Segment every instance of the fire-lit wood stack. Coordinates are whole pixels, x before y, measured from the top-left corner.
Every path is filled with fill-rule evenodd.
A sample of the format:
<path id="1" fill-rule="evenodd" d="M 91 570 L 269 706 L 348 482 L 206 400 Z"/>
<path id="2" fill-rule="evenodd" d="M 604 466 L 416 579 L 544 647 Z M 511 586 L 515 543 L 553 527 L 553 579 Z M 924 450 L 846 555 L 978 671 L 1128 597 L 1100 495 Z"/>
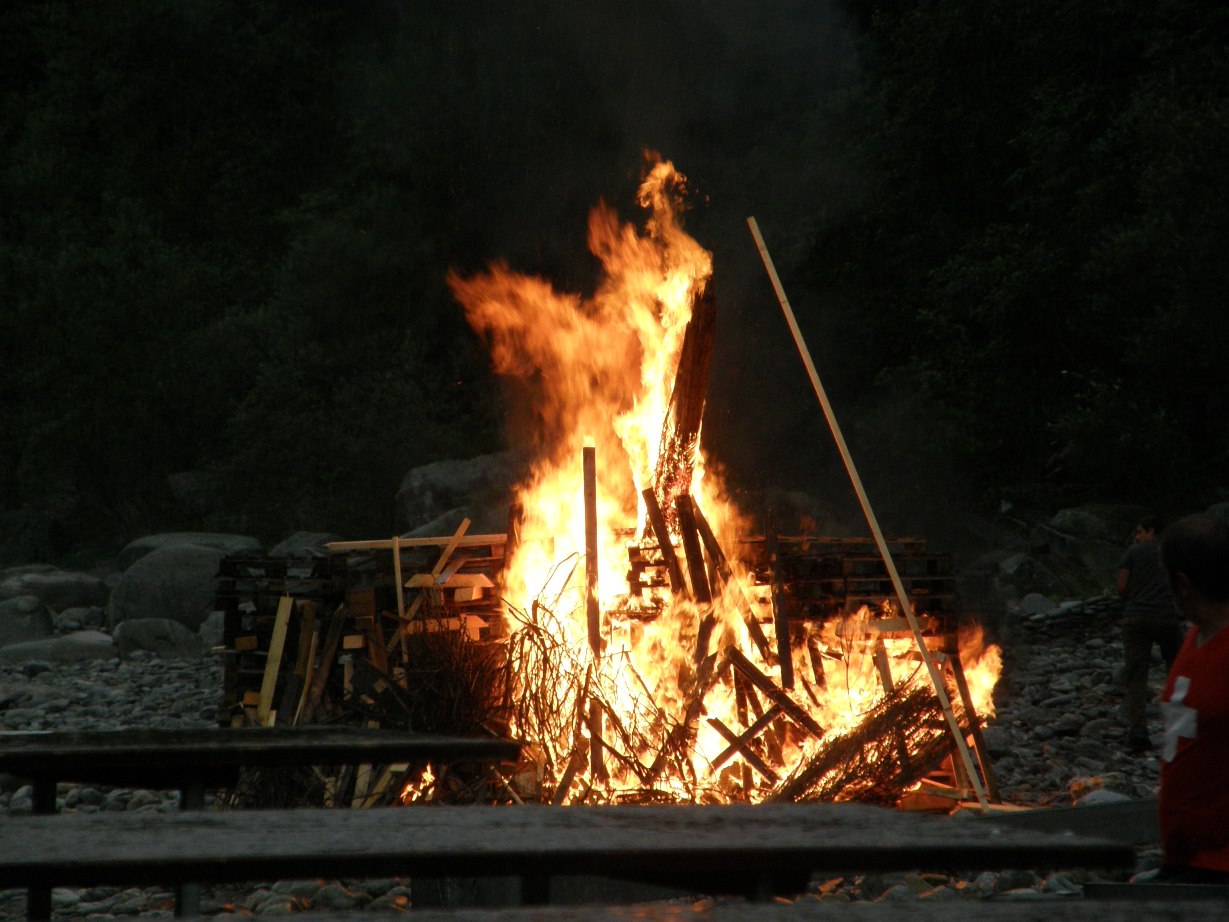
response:
<path id="1" fill-rule="evenodd" d="M 335 543 L 323 557 L 281 558 L 233 555 L 222 560 L 218 576 L 216 608 L 224 612 L 224 693 L 220 721 L 228 726 L 349 722 L 396 726 L 425 731 L 477 732 L 490 711 L 488 699 L 499 694 L 499 667 L 493 660 L 484 671 L 493 679 L 491 689 L 471 689 L 465 703 L 441 698 L 448 693 L 447 661 L 458 656 L 486 658 L 502 625 L 498 592 L 505 547 L 505 535 L 466 535 L 464 526 L 454 536 Z"/>

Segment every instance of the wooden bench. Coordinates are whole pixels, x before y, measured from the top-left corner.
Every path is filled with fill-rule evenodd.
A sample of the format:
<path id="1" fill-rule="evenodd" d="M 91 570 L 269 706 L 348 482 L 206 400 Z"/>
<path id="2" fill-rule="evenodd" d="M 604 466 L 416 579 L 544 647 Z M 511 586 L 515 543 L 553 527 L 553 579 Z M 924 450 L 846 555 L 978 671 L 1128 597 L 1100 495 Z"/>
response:
<path id="1" fill-rule="evenodd" d="M 179 789 L 181 807 L 187 811 L 203 808 L 205 790 L 234 786 L 241 768 L 257 766 L 389 764 L 513 761 L 519 757 L 521 743 L 504 739 L 457 737 L 358 728 L 305 726 L 264 728 L 22 732 L 0 734 L 0 770 L 31 781 L 35 814 L 54 814 L 56 785 L 63 781 L 88 782 L 120 787 Z M 50 918 L 50 890 L 30 881 L 28 915 L 36 919 Z M 193 884 L 181 879 L 177 902 L 182 912 L 196 912 L 198 895 Z"/>
<path id="2" fill-rule="evenodd" d="M 414 922 L 1141 922 L 1181 922 L 1219 920 L 1229 917 L 1229 912 L 1223 903 L 1093 903 L 1065 898 L 1016 900 L 970 899 L 918 900 L 900 903 L 867 901 L 839 903 L 804 897 L 792 903 L 699 902 L 695 904 L 676 901 L 617 906 L 598 905 L 492 909 L 424 910 L 413 908 Z M 384 917 L 352 911 L 343 913 L 313 911 L 301 917 L 312 922 L 353 922 Z M 135 917 L 131 922 L 155 922 L 154 918 Z"/>
<path id="3" fill-rule="evenodd" d="M 756 899 L 803 893 L 812 874 L 920 869 L 973 871 L 1021 867 L 1131 867 L 1135 853 L 1128 845 L 1066 835 L 1002 829 L 996 825 L 924 816 L 860 805 L 777 805 L 744 806 L 558 807 L 421 806 L 378 811 L 313 809 L 14 817 L 6 821 L 0 847 L 0 886 L 176 885 L 188 882 L 222 883 L 324 877 L 371 878 L 389 876 L 511 876 L 521 880 L 520 900 L 531 905 L 549 902 L 551 877 L 585 875 L 666 885 L 704 894 L 727 894 Z"/>

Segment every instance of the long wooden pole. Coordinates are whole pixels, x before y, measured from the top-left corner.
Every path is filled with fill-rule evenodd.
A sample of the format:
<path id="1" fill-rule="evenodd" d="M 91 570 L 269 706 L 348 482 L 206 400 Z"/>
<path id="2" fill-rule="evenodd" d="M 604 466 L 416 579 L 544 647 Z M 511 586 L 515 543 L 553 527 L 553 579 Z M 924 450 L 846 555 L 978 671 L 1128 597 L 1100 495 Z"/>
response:
<path id="1" fill-rule="evenodd" d="M 756 221 L 754 217 L 748 217 L 747 222 L 815 391 L 845 466 L 892 582 L 898 600 L 909 625 L 965 767 L 971 779 L 980 806 L 986 811 L 989 806 L 986 793 L 973 763 L 967 743 L 954 714 L 944 681 L 929 651 L 907 594 L 838 423 Z"/>
<path id="2" fill-rule="evenodd" d="M 586 565 L 586 607 L 589 643 L 595 659 L 601 656 L 602 649 L 601 625 L 598 592 L 598 558 L 596 492 L 596 469 L 595 446 L 583 446 L 582 452 L 583 502 L 584 510 Z"/>

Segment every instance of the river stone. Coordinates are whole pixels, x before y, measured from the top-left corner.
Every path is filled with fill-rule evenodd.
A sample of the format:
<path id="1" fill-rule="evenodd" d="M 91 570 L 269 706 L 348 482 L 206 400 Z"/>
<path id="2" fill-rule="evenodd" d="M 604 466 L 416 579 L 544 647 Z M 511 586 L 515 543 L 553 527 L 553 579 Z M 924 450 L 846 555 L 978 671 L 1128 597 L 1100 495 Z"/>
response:
<path id="1" fill-rule="evenodd" d="M 202 654 L 202 639 L 195 633 L 176 621 L 164 618 L 142 618 L 126 620 L 117 625 L 113 633 L 115 642 L 121 659 L 128 660 L 136 651 L 147 651 L 165 659 L 196 658 Z"/>
<path id="2" fill-rule="evenodd" d="M 50 610 L 34 595 L 23 595 L 0 602 L 0 648 L 15 643 L 31 641 L 54 635 L 54 620 Z"/>
<path id="3" fill-rule="evenodd" d="M 253 537 L 221 533 L 199 532 L 172 532 L 145 536 L 132 541 L 118 554 L 117 565 L 120 570 L 126 571 L 145 556 L 157 550 L 188 545 L 222 551 L 223 555 L 244 553 L 263 554 L 263 545 Z"/>
<path id="4" fill-rule="evenodd" d="M 216 577 L 220 561 L 228 554 L 225 550 L 190 544 L 184 544 L 159 548 L 140 558 L 124 572 L 112 593 L 108 608 L 108 623 L 112 631 L 123 621 L 147 618 L 168 618 L 179 623 L 193 632 L 197 632 L 213 610 L 216 590 Z"/>
<path id="5" fill-rule="evenodd" d="M 58 611 L 69 608 L 105 605 L 109 595 L 109 588 L 104 578 L 88 573 L 53 569 L 40 572 L 29 572 L 0 578 L 0 599 L 29 595 L 37 597 L 45 606 Z"/>

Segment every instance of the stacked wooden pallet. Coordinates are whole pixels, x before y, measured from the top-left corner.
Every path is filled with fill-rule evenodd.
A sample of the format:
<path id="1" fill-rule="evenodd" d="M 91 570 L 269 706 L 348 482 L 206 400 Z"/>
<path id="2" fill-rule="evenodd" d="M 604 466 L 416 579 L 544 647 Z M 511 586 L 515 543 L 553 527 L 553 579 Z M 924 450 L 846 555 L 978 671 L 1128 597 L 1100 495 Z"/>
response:
<path id="1" fill-rule="evenodd" d="M 224 690 L 219 722 L 232 726 L 336 722 L 367 723 L 409 715 L 408 699 L 419 653 L 432 637 L 448 636 L 479 648 L 499 637 L 503 626 L 498 590 L 506 542 L 505 535 L 466 535 L 467 521 L 453 536 L 334 543 L 322 557 L 285 558 L 232 555 L 220 562 L 215 606 L 224 613 Z"/>

